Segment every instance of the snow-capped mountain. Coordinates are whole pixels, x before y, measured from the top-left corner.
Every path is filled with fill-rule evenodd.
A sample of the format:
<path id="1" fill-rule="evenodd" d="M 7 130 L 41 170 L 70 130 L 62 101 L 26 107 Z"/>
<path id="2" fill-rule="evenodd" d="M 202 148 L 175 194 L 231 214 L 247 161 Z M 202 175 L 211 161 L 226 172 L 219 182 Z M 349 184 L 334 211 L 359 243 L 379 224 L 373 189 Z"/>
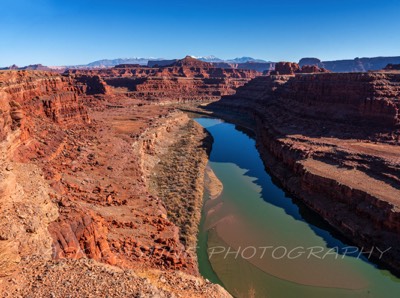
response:
<path id="1" fill-rule="evenodd" d="M 131 64 L 148 65 L 148 61 L 161 61 L 166 59 L 160 58 L 138 58 L 127 58 L 109 59 L 105 59 L 99 60 L 86 64 L 87 65 L 70 66 L 71 68 L 76 67 L 83 67 L 100 68 L 113 67 L 120 64 Z M 261 59 L 257 59 L 250 57 L 244 57 L 224 60 L 213 55 L 208 56 L 200 56 L 202 57 L 190 56 L 196 59 L 206 62 L 217 63 L 233 63 L 238 64 L 236 63 L 259 62 L 267 62 Z"/>
<path id="2" fill-rule="evenodd" d="M 250 57 L 242 57 L 231 59 L 227 59 L 225 60 L 212 55 L 209 56 L 200 57 L 192 56 L 192 57 L 202 61 L 206 62 L 223 63 L 221 62 L 230 63 L 244 63 L 251 62 L 264 63 L 268 61 L 266 61 L 261 59 L 257 59 Z"/>
<path id="3" fill-rule="evenodd" d="M 250 57 L 239 57 L 241 58 L 236 58 L 227 60 L 227 62 L 234 63 L 246 63 L 251 62 L 264 63 L 268 61 L 266 61 L 261 59 L 257 59 Z"/>
<path id="4" fill-rule="evenodd" d="M 205 56 L 201 57 L 191 56 L 192 57 L 199 60 L 206 62 L 224 62 L 224 60 L 217 57 L 213 55 L 208 55 L 210 56 Z"/>
<path id="5" fill-rule="evenodd" d="M 150 60 L 155 61 L 164 60 L 161 58 L 120 58 L 116 59 L 104 59 L 92 62 L 84 66 L 91 67 L 100 67 L 98 68 L 107 67 L 112 67 L 121 64 L 132 64 L 147 65 L 148 61 Z"/>

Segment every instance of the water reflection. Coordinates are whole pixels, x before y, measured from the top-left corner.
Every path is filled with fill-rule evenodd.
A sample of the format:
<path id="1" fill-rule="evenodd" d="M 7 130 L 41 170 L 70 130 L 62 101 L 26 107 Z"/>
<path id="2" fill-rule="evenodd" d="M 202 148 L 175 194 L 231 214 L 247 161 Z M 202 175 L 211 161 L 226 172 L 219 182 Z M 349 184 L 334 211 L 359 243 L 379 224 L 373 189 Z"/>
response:
<path id="1" fill-rule="evenodd" d="M 265 170 L 255 145 L 255 141 L 248 135 L 240 131 L 233 125 L 217 119 L 197 118 L 196 120 L 210 132 L 214 138 L 214 142 L 209 163 L 224 185 L 224 191 L 219 200 L 205 205 L 211 215 L 205 215 L 204 226 L 213 229 L 201 231 L 208 247 L 221 246 L 226 248 L 249 244 L 263 245 L 267 244 L 284 245 L 288 247 L 321 245 L 326 250 L 337 247 L 340 255 L 348 245 L 339 239 L 322 219 L 299 202 L 292 200 L 272 179 Z M 247 296 L 249 290 L 254 291 L 259 296 L 266 294 L 270 297 L 289 297 L 293 294 L 316 297 L 320 295 L 352 297 L 390 297 L 393 292 L 400 293 L 399 280 L 386 271 L 382 271 L 371 265 L 366 258 L 354 258 L 359 254 L 355 252 L 352 256 L 348 255 L 344 256 L 341 262 L 327 258 L 326 260 L 304 260 L 294 264 L 287 261 L 261 260 L 246 260 L 220 254 L 211 259 L 212 268 L 203 269 L 203 274 L 214 271 L 225 286 L 236 296 Z"/>

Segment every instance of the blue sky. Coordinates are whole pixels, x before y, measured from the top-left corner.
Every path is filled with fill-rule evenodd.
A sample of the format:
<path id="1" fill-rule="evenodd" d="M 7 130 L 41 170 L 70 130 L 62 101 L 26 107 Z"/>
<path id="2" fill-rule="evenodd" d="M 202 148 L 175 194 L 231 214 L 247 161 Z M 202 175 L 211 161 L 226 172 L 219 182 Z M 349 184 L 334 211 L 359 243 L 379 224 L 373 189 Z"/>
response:
<path id="1" fill-rule="evenodd" d="M 248 56 L 274 61 L 297 61 L 303 57 L 317 57 L 324 60 L 379 56 L 400 56 L 400 0 L 293 0 L 261 1 L 249 0 L 211 1 L 207 0 L 187 1 L 170 0 L 168 1 L 100 0 L 0 0 L 0 66 L 33 64 L 58 65 L 84 64 L 104 58 L 151 57 L 176 58 L 189 54 L 198 56 L 213 55 L 223 58 L 230 58 Z"/>

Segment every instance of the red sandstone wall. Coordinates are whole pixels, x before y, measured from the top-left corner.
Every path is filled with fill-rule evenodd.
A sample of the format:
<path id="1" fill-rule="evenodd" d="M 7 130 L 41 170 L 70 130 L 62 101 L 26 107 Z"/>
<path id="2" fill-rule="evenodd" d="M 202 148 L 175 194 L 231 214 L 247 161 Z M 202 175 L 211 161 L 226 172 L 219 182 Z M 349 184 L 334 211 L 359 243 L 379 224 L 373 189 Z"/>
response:
<path id="1" fill-rule="evenodd" d="M 270 101 L 280 101 L 280 105 L 292 108 L 294 113 L 302 113 L 304 117 L 321 118 L 334 121 L 346 121 L 356 125 L 366 123 L 382 126 L 393 126 L 400 123 L 400 103 L 398 99 L 400 95 L 400 74 L 368 73 L 325 73 L 323 74 L 301 74 L 294 76 L 272 76 L 255 78 L 243 87 L 238 89 L 236 95 L 232 99 L 247 99 L 251 101 L 257 100 L 268 105 Z M 225 98 L 223 102 L 228 102 L 231 98 Z"/>
<path id="2" fill-rule="evenodd" d="M 6 71 L 0 73 L 0 96 L 2 103 L 2 107 L 6 113 L 7 103 L 11 106 L 11 118 L 16 121 L 22 122 L 24 115 L 41 117 L 45 116 L 58 123 L 63 124 L 69 124 L 89 121 L 86 110 L 79 99 L 79 95 L 85 91 L 85 86 L 77 84 L 72 78 L 48 72 L 36 71 Z"/>

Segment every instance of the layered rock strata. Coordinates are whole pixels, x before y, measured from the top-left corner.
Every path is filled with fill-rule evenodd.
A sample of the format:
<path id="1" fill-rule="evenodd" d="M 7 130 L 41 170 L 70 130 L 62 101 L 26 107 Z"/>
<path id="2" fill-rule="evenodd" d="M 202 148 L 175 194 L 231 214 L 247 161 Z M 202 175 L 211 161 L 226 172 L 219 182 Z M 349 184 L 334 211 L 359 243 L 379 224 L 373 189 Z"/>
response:
<path id="1" fill-rule="evenodd" d="M 122 94 L 133 98 L 146 100 L 161 103 L 185 102 L 196 101 L 210 101 L 219 99 L 221 96 L 226 95 L 234 94 L 236 88 L 243 85 L 251 79 L 262 74 L 253 70 L 227 69 L 214 67 L 211 63 L 203 62 L 190 57 L 187 57 L 183 59 L 174 61 L 170 64 L 162 67 L 139 67 L 132 65 L 124 65 L 109 69 L 93 70 L 71 70 L 67 73 L 72 75 L 79 81 L 88 81 L 87 77 L 100 77 L 108 86 L 113 88 L 115 94 Z"/>

